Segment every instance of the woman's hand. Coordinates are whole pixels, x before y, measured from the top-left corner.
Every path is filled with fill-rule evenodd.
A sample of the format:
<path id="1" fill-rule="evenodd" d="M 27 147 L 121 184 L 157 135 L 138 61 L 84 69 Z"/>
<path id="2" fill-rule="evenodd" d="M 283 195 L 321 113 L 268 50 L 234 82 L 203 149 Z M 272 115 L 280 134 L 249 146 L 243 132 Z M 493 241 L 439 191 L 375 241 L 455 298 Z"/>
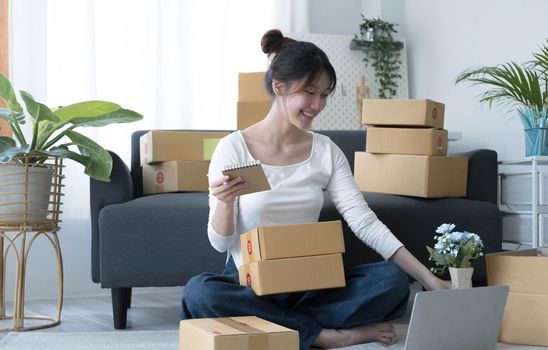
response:
<path id="1" fill-rule="evenodd" d="M 233 204 L 236 197 L 240 195 L 247 185 L 247 183 L 243 182 L 241 177 L 231 179 L 227 176 L 224 176 L 223 178 L 213 181 L 211 185 L 210 192 L 214 196 L 220 201 L 226 204 Z"/>
<path id="2" fill-rule="evenodd" d="M 425 281 L 424 285 L 425 289 L 429 290 L 450 289 L 451 289 L 451 283 L 450 281 L 442 280 L 436 276 L 432 274 Z"/>

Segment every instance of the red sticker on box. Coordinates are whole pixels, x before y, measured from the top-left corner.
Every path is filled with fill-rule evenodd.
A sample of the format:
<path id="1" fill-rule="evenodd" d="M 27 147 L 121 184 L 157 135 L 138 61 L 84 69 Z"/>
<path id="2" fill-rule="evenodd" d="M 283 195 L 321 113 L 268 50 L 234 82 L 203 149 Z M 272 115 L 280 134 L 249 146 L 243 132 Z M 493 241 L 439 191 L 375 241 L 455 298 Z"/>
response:
<path id="1" fill-rule="evenodd" d="M 247 242 L 247 251 L 249 255 L 252 255 L 252 243 L 249 239 Z"/>
<path id="2" fill-rule="evenodd" d="M 163 184 L 164 180 L 164 173 L 162 171 L 158 171 L 156 174 L 156 183 L 159 185 Z"/>
<path id="3" fill-rule="evenodd" d="M 432 118 L 435 119 L 437 118 L 437 109 L 435 106 L 432 111 Z"/>
<path id="4" fill-rule="evenodd" d="M 246 283 L 249 288 L 251 288 L 251 277 L 249 273 L 247 273 L 246 276 Z"/>
<path id="5" fill-rule="evenodd" d="M 441 151 L 443 147 L 442 146 L 442 137 L 440 136 L 438 136 L 437 143 L 438 150 L 440 150 Z"/>

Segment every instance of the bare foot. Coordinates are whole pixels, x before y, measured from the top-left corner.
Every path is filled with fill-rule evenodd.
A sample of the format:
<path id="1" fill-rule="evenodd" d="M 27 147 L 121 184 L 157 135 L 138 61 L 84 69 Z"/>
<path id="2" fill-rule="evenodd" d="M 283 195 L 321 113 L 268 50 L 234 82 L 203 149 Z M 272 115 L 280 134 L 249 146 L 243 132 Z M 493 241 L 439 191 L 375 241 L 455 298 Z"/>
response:
<path id="1" fill-rule="evenodd" d="M 387 323 L 378 323 L 347 329 L 323 329 L 315 340 L 313 345 L 320 348 L 336 348 L 371 342 L 380 342 L 386 344 L 392 343 L 395 337 L 394 325 Z"/>

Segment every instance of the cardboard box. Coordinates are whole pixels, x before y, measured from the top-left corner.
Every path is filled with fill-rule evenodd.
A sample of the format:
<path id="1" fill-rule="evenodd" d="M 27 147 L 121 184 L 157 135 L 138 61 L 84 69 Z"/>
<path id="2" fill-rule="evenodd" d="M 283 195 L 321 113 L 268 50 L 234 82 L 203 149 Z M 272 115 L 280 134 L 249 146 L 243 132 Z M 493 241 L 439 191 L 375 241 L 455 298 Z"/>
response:
<path id="1" fill-rule="evenodd" d="M 343 263 L 342 253 L 334 254 L 291 258 L 257 261 L 247 264 L 242 265 L 239 270 L 239 274 L 240 284 L 249 286 L 258 296 L 280 293 L 342 287 L 346 286 Z"/>
<path id="2" fill-rule="evenodd" d="M 243 260 L 245 264 L 255 261 L 295 257 L 342 253 L 345 251 L 344 240 L 341 221 L 315 222 L 314 223 L 258 227 L 245 233 L 240 236 Z"/>
<path id="3" fill-rule="evenodd" d="M 526 250 L 505 252 L 486 254 L 486 265 L 489 285 L 509 285 L 511 293 L 523 293 L 544 294 L 548 295 L 548 256 L 537 256 L 537 249 L 528 249 Z"/>
<path id="4" fill-rule="evenodd" d="M 486 261 L 488 281 L 488 285 L 508 285 L 510 289 L 502 322 L 499 340 L 508 343 L 544 346 L 548 346 L 548 273 L 548 258 L 545 249 L 533 249 L 486 254 Z"/>
<path id="5" fill-rule="evenodd" d="M 406 126 L 429 127 L 443 129 L 445 104 L 426 99 L 422 100 L 414 99 L 364 99 L 362 110 L 362 123 L 370 125 L 393 125 Z"/>
<path id="6" fill-rule="evenodd" d="M 188 160 L 199 161 L 210 160 L 214 150 L 220 139 L 231 133 L 227 131 L 173 131 L 153 130 L 141 136 L 140 141 L 140 161 L 141 165 L 150 164 L 174 160 Z"/>
<path id="7" fill-rule="evenodd" d="M 179 346 L 179 350 L 299 350 L 299 337 L 297 331 L 281 326 L 254 316 L 244 316 L 240 317 L 220 318 L 204 318 L 185 320 L 180 321 Z"/>
<path id="8" fill-rule="evenodd" d="M 272 105 L 272 100 L 268 100 L 260 101 L 237 101 L 237 129 L 242 130 L 262 120 L 268 113 Z"/>
<path id="9" fill-rule="evenodd" d="M 361 191 L 395 194 L 429 198 L 454 197 L 466 197 L 468 159 L 464 157 L 455 157 L 385 154 L 373 154 L 365 152 L 356 152 L 354 173 L 355 179 Z"/>
<path id="10" fill-rule="evenodd" d="M 412 154 L 413 155 L 432 155 L 443 156 L 447 155 L 448 137 L 448 131 L 443 129 L 423 128 L 407 128 L 385 127 L 375 127 L 371 126 L 367 128 L 366 147 L 366 151 L 370 153 Z"/>
<path id="11" fill-rule="evenodd" d="M 250 73 L 239 73 L 238 86 L 238 101 L 261 101 L 272 100 L 271 96 L 267 92 L 264 86 L 264 78 L 265 72 L 252 72 Z"/>
<path id="12" fill-rule="evenodd" d="M 170 192 L 188 191 L 207 192 L 209 186 L 207 177 L 209 165 L 209 161 L 170 161 L 157 164 L 143 166 L 143 190 L 144 194 L 148 194 Z"/>
<path id="13" fill-rule="evenodd" d="M 499 341 L 506 343 L 543 346 L 548 346 L 548 294 L 542 294 L 516 293 L 510 292 L 506 304 L 499 337 Z"/>

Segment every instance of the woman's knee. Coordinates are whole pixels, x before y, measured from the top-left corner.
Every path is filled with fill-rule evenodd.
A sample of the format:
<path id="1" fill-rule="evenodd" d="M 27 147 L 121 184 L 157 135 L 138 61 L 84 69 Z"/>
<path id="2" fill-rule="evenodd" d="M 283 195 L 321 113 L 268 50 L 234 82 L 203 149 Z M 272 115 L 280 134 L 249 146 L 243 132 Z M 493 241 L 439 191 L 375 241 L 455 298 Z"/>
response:
<path id="1" fill-rule="evenodd" d="M 194 305 L 201 304 L 203 300 L 208 300 L 211 296 L 210 294 L 214 291 L 210 288 L 211 284 L 207 282 L 209 278 L 209 274 L 201 274 L 191 278 L 186 284 L 183 289 L 183 303 L 186 303 L 188 305 Z"/>

